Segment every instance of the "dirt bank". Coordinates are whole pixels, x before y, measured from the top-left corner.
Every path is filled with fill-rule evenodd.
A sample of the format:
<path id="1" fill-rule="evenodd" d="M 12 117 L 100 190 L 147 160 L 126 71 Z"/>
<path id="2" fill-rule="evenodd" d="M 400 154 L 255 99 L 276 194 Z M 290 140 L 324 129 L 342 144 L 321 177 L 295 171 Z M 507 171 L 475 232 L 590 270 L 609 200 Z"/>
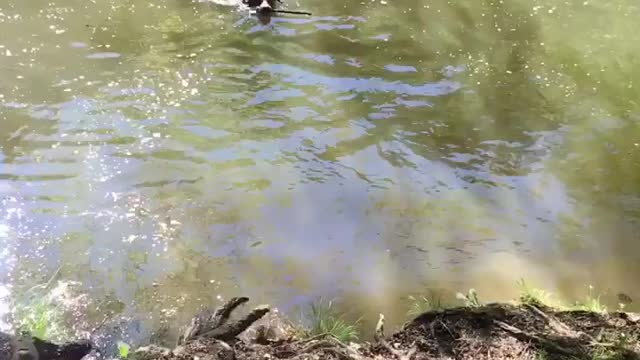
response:
<path id="1" fill-rule="evenodd" d="M 240 320 L 207 331 L 215 337 L 202 335 L 197 321 L 192 322 L 191 328 L 187 330 L 182 345 L 172 350 L 152 347 L 138 350 L 133 357 L 139 359 L 188 360 L 195 359 L 344 359 L 512 359 L 640 359 L 640 316 L 628 313 L 595 313 L 583 311 L 555 311 L 544 306 L 493 304 L 477 307 L 463 307 L 425 313 L 417 317 L 395 333 L 384 336 L 382 328 L 378 328 L 376 340 L 369 343 L 345 344 L 328 335 L 321 335 L 307 339 L 297 338 L 289 332 L 271 328 L 269 323 L 254 324 L 240 335 L 236 334 Z M 218 310 L 218 318 L 209 314 L 208 318 L 222 324 Z"/>

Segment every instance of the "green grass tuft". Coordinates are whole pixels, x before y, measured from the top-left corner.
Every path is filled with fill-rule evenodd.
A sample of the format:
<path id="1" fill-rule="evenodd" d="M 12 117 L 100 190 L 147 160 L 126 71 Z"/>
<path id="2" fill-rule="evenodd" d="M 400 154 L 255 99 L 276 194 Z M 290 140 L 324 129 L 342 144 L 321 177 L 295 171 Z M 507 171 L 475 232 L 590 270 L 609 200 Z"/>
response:
<path id="1" fill-rule="evenodd" d="M 468 293 L 466 295 L 459 292 L 456 294 L 456 298 L 462 301 L 463 301 L 465 307 L 479 307 L 483 304 L 479 301 L 476 290 L 472 288 L 473 289 L 469 289 Z"/>
<path id="2" fill-rule="evenodd" d="M 71 330 L 65 326 L 65 311 L 47 295 L 39 297 L 23 298 L 20 302 L 16 302 L 13 307 L 12 317 L 15 326 L 18 331 L 27 333 L 40 338 L 56 340 L 63 340 L 71 338 Z"/>
<path id="3" fill-rule="evenodd" d="M 124 359 L 128 358 L 130 351 L 130 345 L 124 342 L 120 341 L 117 342 L 118 352 L 120 358 Z"/>
<path id="4" fill-rule="evenodd" d="M 17 331 L 21 333 L 27 333 L 40 338 L 44 338 L 55 341 L 69 340 L 71 334 L 71 330 L 65 323 L 65 310 L 61 304 L 57 302 L 53 293 L 56 289 L 53 285 L 60 272 L 61 268 L 58 268 L 47 282 L 35 285 L 23 292 L 13 295 L 11 302 L 11 306 L 12 310 L 10 314 L 11 322 Z M 67 285 L 63 282 L 58 282 L 58 285 Z"/>
<path id="5" fill-rule="evenodd" d="M 441 297 L 432 295 L 428 298 L 425 296 L 421 296 L 417 297 L 411 296 L 408 297 L 411 302 L 411 304 L 407 314 L 412 317 L 415 317 L 429 311 L 435 311 L 442 310 L 444 307 Z"/>
<path id="6" fill-rule="evenodd" d="M 523 304 L 538 306 L 542 305 L 549 306 L 553 306 L 553 302 L 551 294 L 541 289 L 531 287 L 527 285 L 523 278 L 517 283 L 520 290 L 519 301 Z"/>
<path id="7" fill-rule="evenodd" d="M 343 319 L 343 315 L 338 313 L 335 309 L 332 301 L 325 302 L 321 300 L 311 304 L 308 319 L 310 322 L 310 327 L 302 331 L 302 337 L 310 337 L 323 334 L 328 334 L 343 342 L 353 341 L 358 339 L 358 333 L 357 326 L 360 320 L 359 318 L 355 323 L 349 323 Z"/>
<path id="8" fill-rule="evenodd" d="M 574 304 L 573 309 L 586 311 L 598 313 L 603 313 L 607 312 L 607 308 L 600 300 L 600 296 L 594 296 L 593 290 L 594 290 L 593 286 L 589 285 L 589 289 L 588 293 L 583 301 L 579 301 Z"/>

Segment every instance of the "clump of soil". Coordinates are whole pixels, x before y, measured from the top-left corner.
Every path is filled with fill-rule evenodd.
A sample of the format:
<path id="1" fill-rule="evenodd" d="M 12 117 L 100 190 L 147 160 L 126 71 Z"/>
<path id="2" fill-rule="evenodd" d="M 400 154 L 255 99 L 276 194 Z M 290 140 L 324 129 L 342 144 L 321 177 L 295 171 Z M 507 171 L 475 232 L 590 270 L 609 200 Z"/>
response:
<path id="1" fill-rule="evenodd" d="M 425 313 L 419 316 L 395 333 L 385 338 L 380 322 L 376 332 L 376 340 L 370 343 L 345 344 L 327 334 L 308 339 L 299 339 L 289 333 L 275 330 L 264 325 L 249 327 L 250 336 L 231 336 L 223 331 L 207 329 L 209 333 L 215 333 L 217 337 L 205 336 L 193 329 L 187 330 L 183 344 L 173 350 L 154 348 L 140 349 L 133 355 L 140 359 L 184 360 L 189 359 L 215 360 L 248 359 L 329 359 L 352 360 L 395 359 L 401 360 L 422 359 L 640 359 L 640 316 L 628 313 L 617 313 L 605 314 L 582 311 L 556 311 L 541 306 L 492 304 L 487 306 L 458 308 Z M 238 322 L 224 325 L 238 332 Z"/>
<path id="2" fill-rule="evenodd" d="M 601 314 L 583 311 L 564 311 L 560 312 L 547 308 L 528 305 L 513 306 L 502 304 L 494 304 L 476 308 L 458 308 L 422 314 L 389 338 L 388 342 L 406 348 L 414 345 L 417 350 L 415 359 L 608 359 L 639 359 L 640 323 L 640 316 L 624 313 Z M 373 345 L 369 348 L 372 355 L 384 353 L 385 346 Z"/>

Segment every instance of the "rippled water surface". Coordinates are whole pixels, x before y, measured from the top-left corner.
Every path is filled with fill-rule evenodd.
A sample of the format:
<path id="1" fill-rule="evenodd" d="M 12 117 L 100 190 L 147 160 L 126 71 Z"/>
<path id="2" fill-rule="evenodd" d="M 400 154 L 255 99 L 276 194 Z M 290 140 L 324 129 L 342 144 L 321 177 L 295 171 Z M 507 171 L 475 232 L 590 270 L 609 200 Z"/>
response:
<path id="1" fill-rule="evenodd" d="M 590 283 L 615 305 L 617 292 L 640 296 L 640 59 L 639 7 L 637 1 L 417 1 L 284 1 L 289 10 L 309 10 L 314 16 L 282 15 L 265 26 L 232 1 L 211 2 L 182 0 L 38 1 L 3 0 L 0 4 L 0 269 L 0 296 L 46 281 L 59 268 L 59 278 L 81 282 L 82 290 L 95 301 L 108 301 L 117 315 L 137 317 L 144 335 L 164 322 L 174 324 L 200 306 L 241 294 L 291 312 L 319 296 L 340 299 L 344 307 L 356 308 L 371 322 L 383 311 L 393 324 L 405 321 L 408 295 L 436 289 L 452 293 L 474 287 L 485 300 L 507 300 L 517 295 L 516 281 L 522 277 L 569 300 L 582 296 Z"/>

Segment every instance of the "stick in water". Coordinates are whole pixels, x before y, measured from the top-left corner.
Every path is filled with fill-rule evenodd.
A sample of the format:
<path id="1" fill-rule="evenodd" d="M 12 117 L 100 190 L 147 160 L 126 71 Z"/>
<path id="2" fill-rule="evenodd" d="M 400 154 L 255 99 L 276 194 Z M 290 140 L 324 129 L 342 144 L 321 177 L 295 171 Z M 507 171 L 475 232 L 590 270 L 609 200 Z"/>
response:
<path id="1" fill-rule="evenodd" d="M 306 15 L 310 16 L 312 15 L 310 12 L 300 11 L 279 10 L 272 10 L 273 13 L 284 13 L 291 14 Z"/>

